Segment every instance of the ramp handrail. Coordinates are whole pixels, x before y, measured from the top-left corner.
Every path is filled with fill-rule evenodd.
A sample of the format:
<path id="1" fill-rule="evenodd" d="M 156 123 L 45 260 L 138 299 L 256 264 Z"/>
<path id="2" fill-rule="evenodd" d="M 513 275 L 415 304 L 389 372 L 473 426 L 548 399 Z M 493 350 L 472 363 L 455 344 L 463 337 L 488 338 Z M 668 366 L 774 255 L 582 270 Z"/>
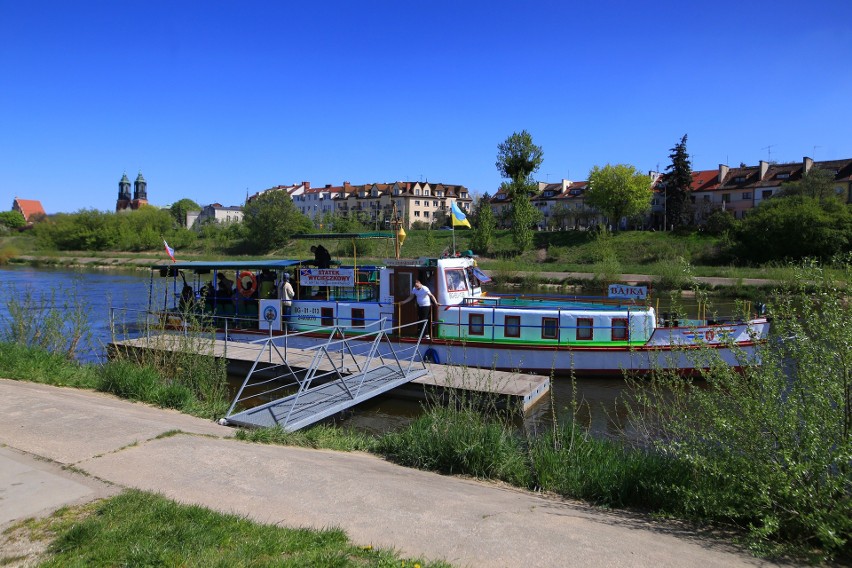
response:
<path id="1" fill-rule="evenodd" d="M 234 415 L 237 408 L 242 412 L 249 401 L 262 399 L 259 404 L 247 406 L 251 408 L 286 398 L 292 402 L 286 416 L 282 422 L 285 427 L 297 407 L 303 410 L 316 402 L 300 407 L 300 401 L 310 390 L 332 385 L 351 402 L 358 397 L 369 375 L 383 368 L 389 376 L 408 376 L 417 362 L 425 371 L 426 367 L 419 349 L 425 330 L 423 320 L 385 329 L 386 318 L 364 326 L 368 328 L 375 326 L 376 330 L 347 337 L 344 330 L 339 327 L 322 328 L 328 336 L 317 337 L 318 329 L 259 339 L 249 342 L 260 347 L 251 367 L 226 413 L 226 419 Z M 420 334 L 412 344 L 394 344 L 389 337 L 410 326 L 419 326 Z"/>

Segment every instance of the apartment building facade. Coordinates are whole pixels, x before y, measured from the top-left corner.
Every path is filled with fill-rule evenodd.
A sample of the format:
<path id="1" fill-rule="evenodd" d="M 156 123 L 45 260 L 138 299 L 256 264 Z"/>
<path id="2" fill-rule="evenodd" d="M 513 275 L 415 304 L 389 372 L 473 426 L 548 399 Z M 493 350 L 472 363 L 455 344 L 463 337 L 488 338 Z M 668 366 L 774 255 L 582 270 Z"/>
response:
<path id="1" fill-rule="evenodd" d="M 464 212 L 471 212 L 472 199 L 467 188 L 461 185 L 423 182 L 408 182 L 378 183 L 354 185 L 347 181 L 337 187 L 329 184 L 319 188 L 312 188 L 309 182 L 304 182 L 299 186 L 286 186 L 298 210 L 312 220 L 317 228 L 321 228 L 324 219 L 331 215 L 359 218 L 362 222 L 378 229 L 388 229 L 395 211 L 404 228 L 409 228 L 417 221 L 430 225 L 436 222 L 444 222 L 449 212 L 451 204 L 455 202 Z"/>

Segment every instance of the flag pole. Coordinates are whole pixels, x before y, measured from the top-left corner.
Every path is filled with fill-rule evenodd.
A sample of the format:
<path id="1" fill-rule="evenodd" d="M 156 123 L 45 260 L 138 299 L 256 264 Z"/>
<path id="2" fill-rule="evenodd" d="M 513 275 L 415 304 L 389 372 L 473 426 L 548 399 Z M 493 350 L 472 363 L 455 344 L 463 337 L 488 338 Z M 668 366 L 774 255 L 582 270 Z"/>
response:
<path id="1" fill-rule="evenodd" d="M 455 256 L 456 252 L 455 230 L 455 224 L 454 219 L 452 213 L 451 214 L 451 220 L 452 234 L 453 252 L 453 256 Z"/>

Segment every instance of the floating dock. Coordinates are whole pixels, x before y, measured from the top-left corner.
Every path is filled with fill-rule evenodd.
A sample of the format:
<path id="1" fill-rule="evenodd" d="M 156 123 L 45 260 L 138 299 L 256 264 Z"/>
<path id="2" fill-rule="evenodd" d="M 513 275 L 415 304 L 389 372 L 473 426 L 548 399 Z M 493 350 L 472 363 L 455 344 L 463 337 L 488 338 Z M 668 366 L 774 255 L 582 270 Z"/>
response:
<path id="1" fill-rule="evenodd" d="M 352 390 L 352 379 L 364 369 L 364 380 L 349 406 L 383 393 L 404 398 L 472 399 L 476 397 L 494 397 L 492 401 L 501 406 L 528 410 L 549 392 L 550 378 L 545 376 L 448 365 L 427 364 L 417 361 L 417 370 L 409 363 L 402 373 L 392 364 L 375 365 L 369 369 L 366 357 L 340 351 L 316 358 L 317 346 L 295 346 L 286 343 L 270 347 L 270 340 L 248 341 L 194 338 L 194 351 L 226 360 L 229 374 L 266 373 L 267 382 L 276 378 L 277 369 L 285 368 L 294 376 L 305 377 L 309 375 L 319 377 L 314 388 L 315 392 L 305 396 L 299 404 L 323 408 L 315 413 L 324 417 L 344 409 L 344 405 L 338 395 Z M 115 341 L 109 345 L 110 350 L 129 349 L 168 351 L 186 350 L 188 339 L 178 334 L 167 333 Z M 254 412 L 254 416 L 266 415 L 259 423 L 246 425 L 268 426 L 267 421 L 279 415 L 297 413 L 293 394 L 275 400 L 276 408 L 269 401 L 262 404 L 264 412 Z M 325 390 L 325 403 L 307 402 L 319 396 Z M 338 381 L 337 388 L 326 386 L 320 389 L 321 383 Z M 240 422 L 233 419 L 229 415 L 229 422 Z"/>

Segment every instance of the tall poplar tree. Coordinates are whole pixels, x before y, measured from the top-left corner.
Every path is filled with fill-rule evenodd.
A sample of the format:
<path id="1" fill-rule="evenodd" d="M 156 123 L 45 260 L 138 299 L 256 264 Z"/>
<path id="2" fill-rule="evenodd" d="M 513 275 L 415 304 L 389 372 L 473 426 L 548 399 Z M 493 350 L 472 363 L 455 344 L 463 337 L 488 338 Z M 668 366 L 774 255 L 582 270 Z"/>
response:
<path id="1" fill-rule="evenodd" d="M 538 221 L 541 213 L 532 206 L 529 195 L 536 192 L 536 185 L 531 175 L 539 168 L 543 160 L 542 148 L 533 143 L 531 135 L 525 130 L 519 133 L 514 133 L 498 146 L 498 152 L 496 166 L 501 175 L 510 180 L 502 185 L 512 202 L 511 215 L 513 241 L 520 253 L 531 248 L 533 241 L 532 225 Z"/>
<path id="2" fill-rule="evenodd" d="M 684 134 L 680 142 L 673 147 L 669 156 L 672 161 L 667 168 L 662 180 L 664 189 L 666 225 L 677 227 L 689 225 L 691 221 L 689 217 L 688 199 L 692 182 L 692 173 L 690 159 L 686 149 L 687 134 Z"/>
<path id="3" fill-rule="evenodd" d="M 472 218 L 473 224 L 473 231 L 471 237 L 471 246 L 476 252 L 483 253 L 487 253 L 493 242 L 496 225 L 496 221 L 491 207 L 489 194 L 486 193 L 478 199 Z"/>

